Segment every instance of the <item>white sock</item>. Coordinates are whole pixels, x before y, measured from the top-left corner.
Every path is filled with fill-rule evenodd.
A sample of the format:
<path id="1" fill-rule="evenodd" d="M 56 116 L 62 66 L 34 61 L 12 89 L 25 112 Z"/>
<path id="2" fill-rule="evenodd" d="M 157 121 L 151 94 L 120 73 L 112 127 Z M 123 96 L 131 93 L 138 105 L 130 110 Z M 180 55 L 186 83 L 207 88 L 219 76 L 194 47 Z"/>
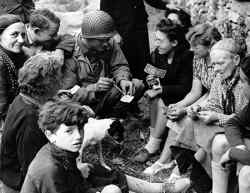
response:
<path id="1" fill-rule="evenodd" d="M 229 172 L 229 168 L 224 168 L 218 163 L 213 161 L 211 162 L 212 168 L 212 175 L 213 183 L 212 192 L 215 193 L 226 193 L 227 191 L 228 182 Z"/>
<path id="2" fill-rule="evenodd" d="M 146 144 L 145 149 L 147 149 L 149 153 L 154 153 L 159 149 L 161 141 L 163 140 L 159 138 L 157 138 L 150 136 L 149 139 L 148 143 Z"/>

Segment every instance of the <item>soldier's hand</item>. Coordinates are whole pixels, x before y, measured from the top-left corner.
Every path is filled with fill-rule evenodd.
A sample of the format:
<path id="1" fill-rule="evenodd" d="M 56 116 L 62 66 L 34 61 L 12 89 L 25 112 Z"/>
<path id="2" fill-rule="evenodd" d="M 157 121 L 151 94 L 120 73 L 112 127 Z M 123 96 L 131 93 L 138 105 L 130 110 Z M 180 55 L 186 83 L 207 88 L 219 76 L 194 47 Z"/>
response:
<path id="1" fill-rule="evenodd" d="M 112 86 L 113 84 L 113 80 L 111 78 L 101 77 L 100 77 L 98 81 L 95 85 L 96 87 L 96 91 L 105 91 L 109 90 Z"/>
<path id="2" fill-rule="evenodd" d="M 134 93 L 134 86 L 132 82 L 133 81 L 125 80 L 121 80 L 120 82 L 120 86 L 122 90 L 124 93 L 124 94 L 133 95 Z"/>

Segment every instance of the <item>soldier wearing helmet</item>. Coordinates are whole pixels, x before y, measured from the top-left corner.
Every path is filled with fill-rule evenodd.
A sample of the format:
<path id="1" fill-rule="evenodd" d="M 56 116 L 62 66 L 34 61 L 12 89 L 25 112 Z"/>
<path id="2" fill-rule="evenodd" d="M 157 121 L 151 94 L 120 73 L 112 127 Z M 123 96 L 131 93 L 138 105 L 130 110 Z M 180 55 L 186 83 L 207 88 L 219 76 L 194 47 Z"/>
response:
<path id="1" fill-rule="evenodd" d="M 122 117 L 126 116 L 126 112 L 130 109 L 132 103 L 125 103 L 120 100 L 123 95 L 130 95 L 134 97 L 132 104 L 134 104 L 141 94 L 143 89 L 143 82 L 137 79 L 132 79 L 128 63 L 118 44 L 112 39 L 116 32 L 113 19 L 106 12 L 97 10 L 85 14 L 82 21 L 81 32 L 76 37 L 76 46 L 73 55 L 77 62 L 77 66 L 73 67 L 70 64 L 71 71 L 74 72 L 75 82 L 80 87 L 74 95 L 74 98 L 82 103 L 89 105 L 95 110 L 98 116 L 103 117 Z M 64 84 L 67 85 L 68 81 Z"/>

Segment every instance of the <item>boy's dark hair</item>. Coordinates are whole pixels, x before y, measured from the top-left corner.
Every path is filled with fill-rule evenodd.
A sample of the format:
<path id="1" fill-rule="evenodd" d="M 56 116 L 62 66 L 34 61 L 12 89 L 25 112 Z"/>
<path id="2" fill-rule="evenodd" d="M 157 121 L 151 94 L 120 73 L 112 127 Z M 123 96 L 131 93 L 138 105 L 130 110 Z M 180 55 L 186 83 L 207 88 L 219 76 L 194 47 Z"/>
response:
<path id="1" fill-rule="evenodd" d="M 32 28 L 33 27 L 37 27 L 41 29 L 41 30 L 45 30 L 49 29 L 50 25 L 49 21 L 50 22 L 54 23 L 58 25 L 58 29 L 59 29 L 60 23 L 60 19 L 51 11 L 47 9 L 42 9 L 38 10 L 34 10 L 31 14 L 30 16 L 30 20 L 29 22 Z"/>
<path id="2" fill-rule="evenodd" d="M 47 130 L 54 132 L 58 129 L 61 124 L 64 124 L 68 126 L 77 125 L 79 129 L 82 129 L 84 125 L 92 115 L 86 108 L 82 107 L 79 103 L 71 101 L 72 100 L 62 100 L 56 99 L 48 102 L 43 105 L 40 111 L 38 123 L 43 132 Z"/>
<path id="3" fill-rule="evenodd" d="M 181 45 L 185 40 L 185 35 L 183 30 L 181 26 L 177 24 L 175 24 L 169 19 L 162 19 L 157 25 L 157 30 L 161 31 L 161 32 L 166 34 L 166 35 L 170 41 L 175 41 L 175 39 L 178 43 L 178 45 Z"/>
<path id="4" fill-rule="evenodd" d="M 165 17 L 167 18 L 169 14 L 173 13 L 174 14 L 178 15 L 178 17 L 181 23 L 185 33 L 189 31 L 188 30 L 192 25 L 191 20 L 191 16 L 185 11 L 181 9 L 167 9 L 165 13 Z"/>
<path id="5" fill-rule="evenodd" d="M 205 23 L 206 24 L 200 24 L 195 26 L 188 32 L 186 36 L 188 41 L 189 41 L 192 46 L 198 45 L 211 46 L 218 41 L 221 40 L 222 37 L 217 28 L 209 24 Z"/>

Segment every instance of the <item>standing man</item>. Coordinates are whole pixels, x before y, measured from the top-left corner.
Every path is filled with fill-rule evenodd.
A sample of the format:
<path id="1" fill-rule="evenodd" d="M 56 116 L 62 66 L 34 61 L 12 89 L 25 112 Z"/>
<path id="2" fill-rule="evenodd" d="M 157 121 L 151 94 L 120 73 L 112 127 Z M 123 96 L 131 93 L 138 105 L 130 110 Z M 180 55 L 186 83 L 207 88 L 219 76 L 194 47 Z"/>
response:
<path id="1" fill-rule="evenodd" d="M 100 9 L 110 14 L 114 20 L 117 30 L 121 37 L 123 43 L 121 47 L 128 61 L 133 77 L 141 79 L 145 78 L 144 68 L 146 63 L 150 61 L 150 54 L 147 23 L 148 21 L 148 15 L 145 9 L 145 6 L 143 0 L 101 0 L 100 5 Z M 149 5 L 159 9 L 166 9 L 166 2 L 159 0 L 145 0 Z"/>

